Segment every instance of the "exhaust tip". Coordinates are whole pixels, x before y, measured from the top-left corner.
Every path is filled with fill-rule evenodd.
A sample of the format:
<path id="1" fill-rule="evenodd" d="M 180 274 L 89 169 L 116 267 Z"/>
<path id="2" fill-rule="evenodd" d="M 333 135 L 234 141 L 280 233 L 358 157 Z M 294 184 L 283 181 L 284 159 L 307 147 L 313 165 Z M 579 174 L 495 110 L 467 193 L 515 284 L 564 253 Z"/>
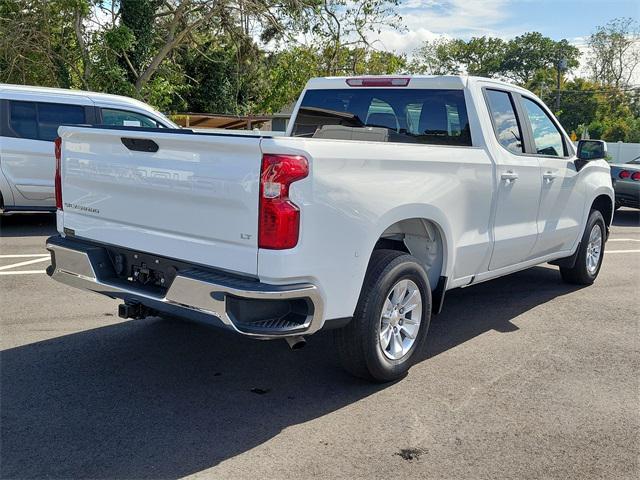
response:
<path id="1" fill-rule="evenodd" d="M 306 345 L 306 341 L 304 337 L 300 336 L 293 336 L 291 337 L 285 337 L 285 339 L 289 346 L 291 350 L 297 350 L 302 348 Z"/>

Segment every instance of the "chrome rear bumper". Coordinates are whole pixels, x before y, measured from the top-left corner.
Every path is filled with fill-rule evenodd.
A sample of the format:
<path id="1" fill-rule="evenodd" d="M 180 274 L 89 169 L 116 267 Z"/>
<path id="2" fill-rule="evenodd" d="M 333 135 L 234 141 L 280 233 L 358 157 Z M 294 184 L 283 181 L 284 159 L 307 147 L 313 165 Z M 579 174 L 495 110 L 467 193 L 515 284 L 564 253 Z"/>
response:
<path id="1" fill-rule="evenodd" d="M 323 301 L 316 286 L 309 284 L 277 285 L 265 284 L 252 279 L 244 279 L 194 267 L 179 270 L 168 288 L 162 293 L 153 292 L 115 275 L 107 249 L 100 245 L 59 237 L 52 237 L 47 240 L 47 249 L 51 253 L 52 264 L 47 271 L 52 278 L 64 284 L 130 302 L 140 303 L 154 310 L 189 317 L 190 312 L 216 317 L 226 326 L 244 335 L 261 338 L 278 338 L 311 334 L 319 330 L 323 323 Z M 304 300 L 307 306 L 301 322 L 283 329 L 283 322 L 267 318 L 259 322 L 258 332 L 248 327 L 240 318 L 236 318 L 229 307 L 231 299 L 263 301 Z"/>

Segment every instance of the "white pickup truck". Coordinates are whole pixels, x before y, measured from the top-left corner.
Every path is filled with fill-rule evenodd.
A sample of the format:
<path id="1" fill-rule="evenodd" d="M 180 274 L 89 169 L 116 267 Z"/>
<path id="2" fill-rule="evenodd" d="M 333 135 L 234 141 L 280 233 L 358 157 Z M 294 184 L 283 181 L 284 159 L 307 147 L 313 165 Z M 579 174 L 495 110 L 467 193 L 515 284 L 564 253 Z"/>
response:
<path id="1" fill-rule="evenodd" d="M 194 133 L 188 130 L 77 126 L 61 126 L 56 144 L 58 164 L 56 176 L 57 224 L 60 235 L 46 241 L 53 261 L 47 272 L 60 282 L 123 300 L 118 313 L 126 319 L 165 314 L 217 323 L 241 334 L 263 339 L 285 338 L 293 348 L 303 345 L 305 336 L 333 327 L 338 355 L 348 372 L 377 381 L 389 381 L 404 375 L 424 347 L 431 316 L 440 312 L 446 290 L 473 285 L 545 262 L 558 264 L 564 281 L 590 285 L 598 274 L 612 217 L 614 196 L 603 141 L 582 141 L 577 150 L 546 106 L 529 91 L 498 81 L 469 77 L 396 76 L 310 79 L 296 106 L 285 136 Z"/>

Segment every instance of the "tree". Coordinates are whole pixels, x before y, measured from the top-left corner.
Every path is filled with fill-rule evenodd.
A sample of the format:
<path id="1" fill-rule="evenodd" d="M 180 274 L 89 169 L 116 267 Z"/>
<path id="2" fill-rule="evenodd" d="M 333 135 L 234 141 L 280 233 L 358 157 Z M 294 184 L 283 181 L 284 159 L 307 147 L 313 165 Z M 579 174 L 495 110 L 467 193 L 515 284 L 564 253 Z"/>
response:
<path id="1" fill-rule="evenodd" d="M 327 54 L 325 50 L 306 46 L 297 46 L 272 54 L 268 59 L 265 69 L 268 79 L 264 88 L 264 96 L 257 110 L 268 113 L 273 113 L 294 102 L 302 91 L 309 78 L 316 76 L 328 76 L 330 70 L 337 70 L 348 75 L 379 74 L 387 74 L 398 73 L 404 70 L 406 63 L 406 59 L 393 53 L 362 48 L 354 48 L 342 47 L 339 51 Z"/>
<path id="2" fill-rule="evenodd" d="M 589 37 L 588 45 L 590 50 L 588 65 L 593 80 L 599 83 L 616 87 L 627 88 L 630 84 L 634 73 L 640 63 L 640 24 L 631 18 L 619 18 L 611 21 L 605 25 L 597 27 L 596 32 Z"/>
<path id="3" fill-rule="evenodd" d="M 432 75 L 456 75 L 461 73 L 462 69 L 461 61 L 458 54 L 459 42 L 463 42 L 442 37 L 431 41 L 427 41 L 415 52 L 414 59 L 410 66 L 411 72 Z"/>
<path id="4" fill-rule="evenodd" d="M 477 76 L 488 77 L 492 77 L 496 76 L 501 72 L 502 64 L 505 56 L 506 44 L 502 39 L 498 38 L 482 36 L 484 37 L 473 37 L 467 43 L 461 40 L 457 40 L 454 49 L 460 61 L 465 67 L 468 74 Z"/>
<path id="5" fill-rule="evenodd" d="M 77 18 L 83 18 L 90 6 L 88 0 L 6 0 L 0 3 L 0 82 L 21 83 L 49 86 L 68 87 L 78 84 L 88 88 L 87 72 L 82 70 L 81 51 L 78 44 L 79 38 L 76 34 Z"/>
<path id="6" fill-rule="evenodd" d="M 131 36 L 131 42 L 126 49 L 121 49 L 120 63 L 127 71 L 128 77 L 131 82 L 135 82 L 145 65 L 149 62 L 154 44 L 154 36 L 156 35 L 155 20 L 157 11 L 161 5 L 161 0 L 120 0 L 120 6 L 119 13 L 121 21 L 121 28 L 129 30 L 125 34 L 130 32 Z"/>
<path id="7" fill-rule="evenodd" d="M 528 32 L 511 40 L 507 43 L 501 68 L 502 74 L 522 85 L 527 85 L 534 77 L 537 71 L 557 67 L 560 60 L 565 60 L 567 71 L 577 67 L 580 54 L 579 49 L 571 45 L 565 40 L 556 42 L 538 32 Z"/>
<path id="8" fill-rule="evenodd" d="M 567 132 L 578 131 L 581 124 L 589 124 L 597 118 L 599 109 L 601 109 L 601 105 L 605 99 L 598 91 L 599 85 L 584 79 L 577 78 L 565 83 L 560 102 L 560 111 L 556 112 L 560 122 Z M 550 92 L 548 96 L 543 96 L 543 100 L 548 103 L 555 99 L 555 95 Z"/>
<path id="9" fill-rule="evenodd" d="M 376 42 L 371 40 L 371 34 L 379 34 L 383 26 L 388 27 L 399 28 L 401 19 L 396 12 L 399 0 L 315 0 L 316 8 L 307 9 L 306 31 L 310 36 L 308 46 L 321 46 L 324 50 L 325 69 L 328 75 L 337 75 L 343 72 L 344 63 L 340 57 L 344 54 L 345 48 L 352 51 L 359 50 L 367 52 L 376 48 Z"/>

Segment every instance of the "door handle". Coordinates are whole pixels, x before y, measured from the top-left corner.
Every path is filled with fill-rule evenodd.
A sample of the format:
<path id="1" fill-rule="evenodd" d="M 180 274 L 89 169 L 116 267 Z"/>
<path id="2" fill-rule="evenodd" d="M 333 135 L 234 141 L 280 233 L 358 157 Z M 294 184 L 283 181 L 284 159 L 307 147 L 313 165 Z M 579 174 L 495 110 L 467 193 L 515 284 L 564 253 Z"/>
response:
<path id="1" fill-rule="evenodd" d="M 508 170 L 508 171 L 502 173 L 501 175 L 501 179 L 505 181 L 506 184 L 510 184 L 519 178 L 519 175 L 513 171 L 512 170 Z"/>
<path id="2" fill-rule="evenodd" d="M 558 176 L 556 173 L 549 171 L 548 171 L 543 174 L 543 178 L 546 183 L 550 183 Z"/>
<path id="3" fill-rule="evenodd" d="M 154 153 L 158 151 L 159 147 L 157 143 L 150 139 L 132 138 L 122 137 L 121 141 L 124 146 L 130 150 L 135 151 L 146 152 L 150 152 Z"/>

